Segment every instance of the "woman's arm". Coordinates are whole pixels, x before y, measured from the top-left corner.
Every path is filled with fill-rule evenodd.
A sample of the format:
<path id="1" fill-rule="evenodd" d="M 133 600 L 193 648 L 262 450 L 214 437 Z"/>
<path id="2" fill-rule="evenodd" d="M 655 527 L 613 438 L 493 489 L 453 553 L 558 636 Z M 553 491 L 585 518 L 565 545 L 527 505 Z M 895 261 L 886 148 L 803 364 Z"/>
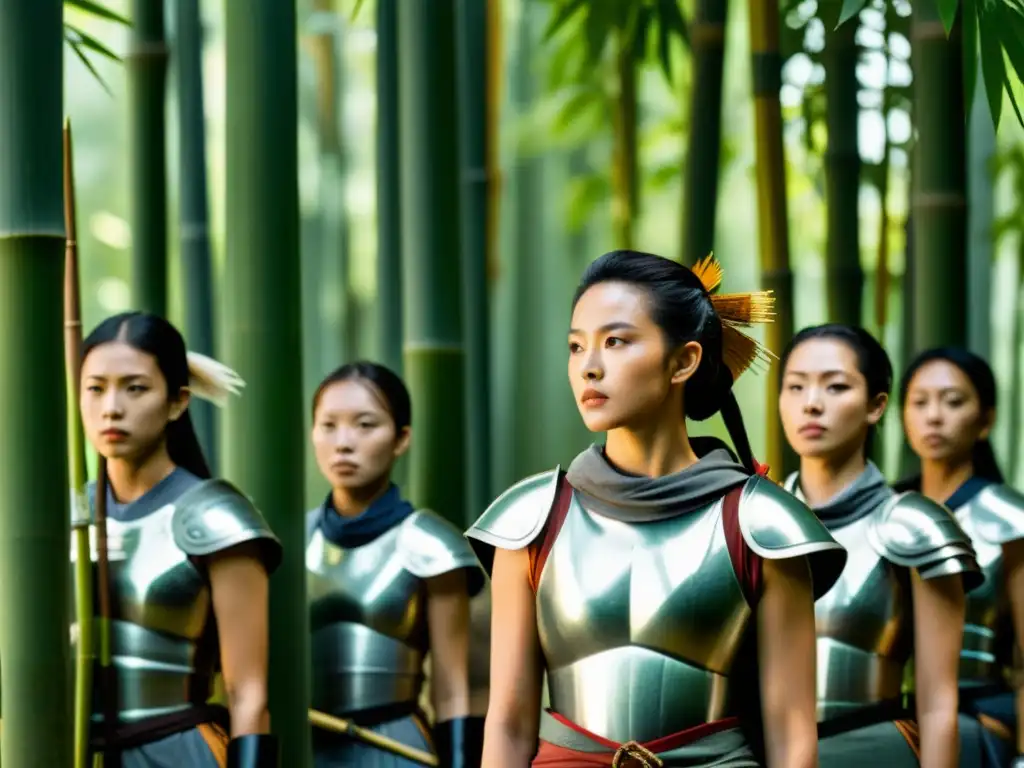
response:
<path id="1" fill-rule="evenodd" d="M 513 551 L 498 549 L 495 554 L 492 581 L 492 629 L 490 697 L 486 721 L 482 764 L 488 768 L 527 768 L 537 750 L 543 666 L 536 625 L 535 596 L 529 582 L 529 554 L 526 549 Z"/>
<path id="2" fill-rule="evenodd" d="M 816 768 L 818 761 L 816 707 L 816 638 L 813 591 L 810 571 L 806 559 L 763 560 L 763 589 L 757 611 L 758 655 L 767 768 Z"/>
<path id="3" fill-rule="evenodd" d="M 430 681 L 432 702 L 436 721 L 441 722 L 469 715 L 469 603 L 465 571 L 458 570 L 427 580 L 428 601 L 427 610 L 431 663 Z"/>
<path id="4" fill-rule="evenodd" d="M 917 570 L 912 569 L 912 588 L 915 646 L 915 682 L 918 722 L 921 738 L 920 764 L 924 768 L 952 768 L 958 764 L 959 743 L 958 728 L 958 665 L 963 636 L 965 599 L 962 576 L 958 574 L 922 581 Z"/>
<path id="5" fill-rule="evenodd" d="M 206 558 L 206 564 L 211 586 L 213 610 L 217 621 L 222 669 L 231 721 L 231 736 L 235 738 L 249 734 L 261 734 L 269 732 L 269 713 L 267 709 L 268 627 L 268 576 L 259 556 L 258 543 L 246 543 Z"/>
<path id="6" fill-rule="evenodd" d="M 1017 540 L 1003 545 L 1003 554 L 1006 572 L 1007 588 L 1011 609 L 1015 639 L 1014 648 L 1024 646 L 1024 540 Z M 1024 754 L 1024 686 L 1020 685 L 1024 676 L 1017 670 L 1015 691 L 1017 720 L 1017 754 Z"/>

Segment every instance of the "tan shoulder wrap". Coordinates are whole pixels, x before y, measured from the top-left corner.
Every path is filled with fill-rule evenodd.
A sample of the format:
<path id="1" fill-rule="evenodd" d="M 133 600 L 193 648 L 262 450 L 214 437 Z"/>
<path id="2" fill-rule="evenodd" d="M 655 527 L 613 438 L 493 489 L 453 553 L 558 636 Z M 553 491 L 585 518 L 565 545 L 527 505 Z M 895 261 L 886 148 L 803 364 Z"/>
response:
<path id="1" fill-rule="evenodd" d="M 754 553 L 765 559 L 786 559 L 806 556 L 811 570 L 815 598 L 821 597 L 832 587 L 841 574 L 847 560 L 847 553 L 808 507 L 783 488 L 759 475 L 750 478 L 744 486 L 739 505 L 739 527 L 746 543 Z"/>
<path id="2" fill-rule="evenodd" d="M 493 564 L 494 549 L 520 550 L 532 543 L 544 528 L 557 495 L 561 468 L 534 475 L 520 481 L 501 494 L 469 529 L 466 533 L 481 564 L 490 576 Z"/>
<path id="3" fill-rule="evenodd" d="M 975 589 L 984 580 L 976 559 L 976 554 L 969 538 L 948 509 L 917 492 L 907 492 L 895 496 L 872 515 L 867 530 L 868 540 L 879 555 L 897 565 L 917 569 L 922 579 L 930 579 L 956 574 L 963 574 L 965 590 Z"/>

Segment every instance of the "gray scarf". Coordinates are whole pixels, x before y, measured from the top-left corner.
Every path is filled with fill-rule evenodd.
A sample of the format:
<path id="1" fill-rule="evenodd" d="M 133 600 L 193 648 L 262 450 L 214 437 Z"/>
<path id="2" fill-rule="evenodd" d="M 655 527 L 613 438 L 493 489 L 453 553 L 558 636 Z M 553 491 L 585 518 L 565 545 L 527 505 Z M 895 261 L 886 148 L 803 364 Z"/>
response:
<path id="1" fill-rule="evenodd" d="M 694 465 L 674 474 L 655 478 L 625 474 L 609 463 L 601 446 L 593 445 L 573 459 L 565 478 L 579 494 L 588 509 L 604 516 L 627 523 L 649 522 L 679 515 L 699 509 L 721 498 L 731 489 L 743 484 L 752 475 L 736 462 L 725 448 L 717 448 L 707 453 Z"/>
<path id="2" fill-rule="evenodd" d="M 880 471 L 873 462 L 868 461 L 864 470 L 853 482 L 822 505 L 813 507 L 813 511 L 829 530 L 834 530 L 853 523 L 876 510 L 892 496 L 893 492 Z M 800 486 L 798 473 L 793 473 L 787 479 L 783 487 L 805 502 Z"/>

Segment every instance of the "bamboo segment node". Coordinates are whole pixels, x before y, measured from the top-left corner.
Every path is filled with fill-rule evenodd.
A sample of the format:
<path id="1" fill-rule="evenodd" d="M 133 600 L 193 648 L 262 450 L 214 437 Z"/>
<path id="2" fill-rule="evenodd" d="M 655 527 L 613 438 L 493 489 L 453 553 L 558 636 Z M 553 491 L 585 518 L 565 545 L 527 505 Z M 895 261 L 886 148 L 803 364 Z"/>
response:
<path id="1" fill-rule="evenodd" d="M 187 356 L 190 379 L 189 386 L 192 394 L 222 407 L 226 405 L 230 395 L 239 395 L 241 390 L 247 385 L 237 372 L 216 360 L 200 353 L 189 351 Z"/>
<path id="2" fill-rule="evenodd" d="M 773 311 L 775 299 L 771 290 L 726 294 L 712 294 L 722 282 L 723 270 L 711 252 L 707 257 L 697 262 L 691 271 L 696 275 L 709 295 L 713 306 L 722 324 L 722 360 L 735 380 L 748 369 L 759 364 L 767 367 L 776 356 L 759 342 L 739 329 L 772 322 L 775 315 Z"/>

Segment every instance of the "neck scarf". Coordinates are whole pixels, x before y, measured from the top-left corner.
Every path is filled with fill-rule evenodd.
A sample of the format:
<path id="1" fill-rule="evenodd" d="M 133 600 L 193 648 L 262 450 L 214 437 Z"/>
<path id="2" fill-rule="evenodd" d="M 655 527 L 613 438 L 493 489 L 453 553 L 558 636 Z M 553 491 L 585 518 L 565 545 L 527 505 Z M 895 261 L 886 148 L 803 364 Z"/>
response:
<path id="1" fill-rule="evenodd" d="M 994 484 L 991 480 L 975 476 L 971 476 L 945 501 L 945 506 L 950 510 L 955 510 L 967 504 L 977 495 L 987 487 Z"/>
<path id="2" fill-rule="evenodd" d="M 887 484 L 883 475 L 874 463 L 868 461 L 864 470 L 856 479 L 832 498 L 819 506 L 813 507 L 813 511 L 829 530 L 835 530 L 851 524 L 875 511 L 891 497 L 893 492 Z M 802 500 L 806 501 L 800 487 L 798 473 L 793 473 L 786 481 L 785 488 Z"/>
<path id="3" fill-rule="evenodd" d="M 413 506 L 401 496 L 399 487 L 392 483 L 386 492 L 374 501 L 361 514 L 351 517 L 345 517 L 336 510 L 333 500 L 333 495 L 329 493 L 321 507 L 319 526 L 326 539 L 343 548 L 355 548 L 369 543 L 401 522 L 415 511 Z"/>
<path id="4" fill-rule="evenodd" d="M 707 453 L 695 464 L 677 473 L 656 478 L 626 474 L 613 466 L 605 456 L 602 447 L 593 445 L 573 459 L 565 478 L 579 494 L 587 508 L 601 515 L 627 523 L 639 523 L 665 519 L 700 509 L 721 498 L 730 490 L 746 482 L 751 475 L 732 458 L 727 448 L 716 448 Z"/>

